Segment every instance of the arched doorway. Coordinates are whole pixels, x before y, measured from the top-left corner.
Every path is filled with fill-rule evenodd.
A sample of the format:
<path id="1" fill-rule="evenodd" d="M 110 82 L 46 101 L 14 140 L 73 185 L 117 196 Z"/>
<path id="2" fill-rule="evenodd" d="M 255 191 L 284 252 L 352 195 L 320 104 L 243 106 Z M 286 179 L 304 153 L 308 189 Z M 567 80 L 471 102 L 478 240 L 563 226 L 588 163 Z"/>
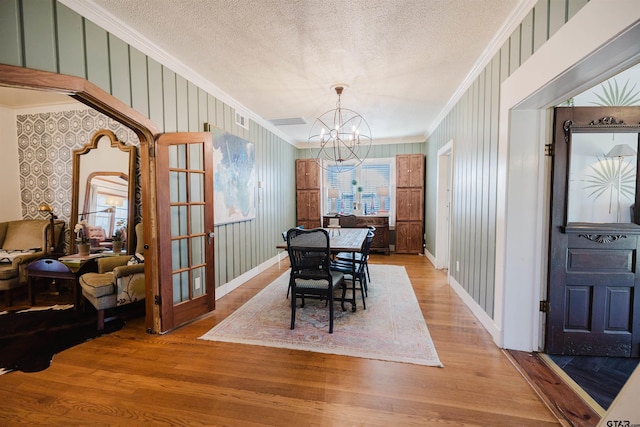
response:
<path id="1" fill-rule="evenodd" d="M 58 92 L 69 96 L 121 123 L 136 133 L 140 141 L 141 195 L 142 210 L 145 215 L 144 227 L 145 243 L 149 248 L 145 253 L 146 260 L 145 271 L 146 288 L 145 319 L 146 328 L 149 333 L 158 333 L 160 329 L 160 315 L 158 306 L 154 304 L 155 299 L 159 292 L 159 280 L 157 272 L 149 266 L 156 264 L 157 256 L 157 250 L 156 233 L 154 227 L 156 215 L 153 197 L 155 193 L 154 185 L 154 164 L 149 152 L 154 144 L 154 137 L 160 133 L 153 123 L 147 118 L 85 79 L 48 72 L 0 64 L 0 86 L 4 86 Z"/>

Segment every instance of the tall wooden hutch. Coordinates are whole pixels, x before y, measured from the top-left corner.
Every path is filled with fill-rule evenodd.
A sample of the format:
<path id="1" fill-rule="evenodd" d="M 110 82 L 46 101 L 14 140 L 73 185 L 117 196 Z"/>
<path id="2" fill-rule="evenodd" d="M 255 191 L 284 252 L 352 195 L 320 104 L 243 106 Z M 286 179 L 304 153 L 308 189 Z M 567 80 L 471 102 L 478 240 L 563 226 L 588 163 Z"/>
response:
<path id="1" fill-rule="evenodd" d="M 316 228 L 321 226 L 320 179 L 320 166 L 315 159 L 298 159 L 296 162 L 296 212 L 297 226 L 303 226 L 306 228 Z"/>
<path id="2" fill-rule="evenodd" d="M 418 254 L 423 252 L 424 214 L 425 159 L 423 154 L 396 155 L 396 220 L 395 253 L 401 253 Z"/>

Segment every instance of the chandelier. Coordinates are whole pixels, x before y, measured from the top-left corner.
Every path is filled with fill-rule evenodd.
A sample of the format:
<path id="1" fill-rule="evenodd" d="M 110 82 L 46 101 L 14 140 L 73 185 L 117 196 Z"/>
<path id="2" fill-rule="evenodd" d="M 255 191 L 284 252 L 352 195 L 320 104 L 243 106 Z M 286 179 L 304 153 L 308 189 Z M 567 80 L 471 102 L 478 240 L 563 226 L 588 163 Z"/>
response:
<path id="1" fill-rule="evenodd" d="M 363 162 L 369 153 L 372 141 L 370 128 L 365 119 L 358 113 L 352 110 L 341 107 L 341 96 L 345 85 L 335 85 L 334 88 L 338 96 L 336 108 L 326 112 L 316 119 L 310 130 L 310 135 L 308 140 L 309 148 L 321 167 L 340 173 L 351 170 Z"/>

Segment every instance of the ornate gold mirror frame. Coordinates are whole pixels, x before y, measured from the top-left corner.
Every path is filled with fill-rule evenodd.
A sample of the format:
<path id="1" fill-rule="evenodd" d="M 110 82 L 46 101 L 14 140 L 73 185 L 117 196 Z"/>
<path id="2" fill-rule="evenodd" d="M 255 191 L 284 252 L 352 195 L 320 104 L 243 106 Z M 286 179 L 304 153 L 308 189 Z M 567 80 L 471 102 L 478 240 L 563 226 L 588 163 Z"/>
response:
<path id="1" fill-rule="evenodd" d="M 112 131 L 104 129 L 96 132 L 84 147 L 73 151 L 72 210 L 70 220 L 70 229 L 74 230 L 76 224 L 82 219 L 91 219 L 98 212 L 90 202 L 90 184 L 93 179 L 100 176 L 127 183 L 127 212 L 126 217 L 127 253 L 132 253 L 135 247 L 135 235 L 134 231 L 135 211 L 136 163 L 136 147 L 122 143 Z M 75 252 L 76 248 L 75 235 L 72 233 L 70 245 L 71 253 Z M 106 238 L 112 238 L 109 234 Z"/>

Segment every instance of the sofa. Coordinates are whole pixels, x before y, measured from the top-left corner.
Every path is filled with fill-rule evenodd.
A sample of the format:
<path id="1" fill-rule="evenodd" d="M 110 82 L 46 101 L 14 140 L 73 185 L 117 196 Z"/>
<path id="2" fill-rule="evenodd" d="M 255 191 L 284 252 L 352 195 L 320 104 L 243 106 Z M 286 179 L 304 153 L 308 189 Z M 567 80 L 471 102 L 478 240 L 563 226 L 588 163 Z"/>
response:
<path id="1" fill-rule="evenodd" d="M 4 291 L 6 307 L 11 306 L 13 290 L 19 287 L 27 285 L 28 281 L 26 265 L 30 262 L 49 254 L 51 245 L 49 228 L 50 220 L 16 220 L 14 221 L 0 222 L 0 291 Z M 64 225 L 64 221 L 55 221 L 56 242 L 63 244 L 60 238 Z"/>

